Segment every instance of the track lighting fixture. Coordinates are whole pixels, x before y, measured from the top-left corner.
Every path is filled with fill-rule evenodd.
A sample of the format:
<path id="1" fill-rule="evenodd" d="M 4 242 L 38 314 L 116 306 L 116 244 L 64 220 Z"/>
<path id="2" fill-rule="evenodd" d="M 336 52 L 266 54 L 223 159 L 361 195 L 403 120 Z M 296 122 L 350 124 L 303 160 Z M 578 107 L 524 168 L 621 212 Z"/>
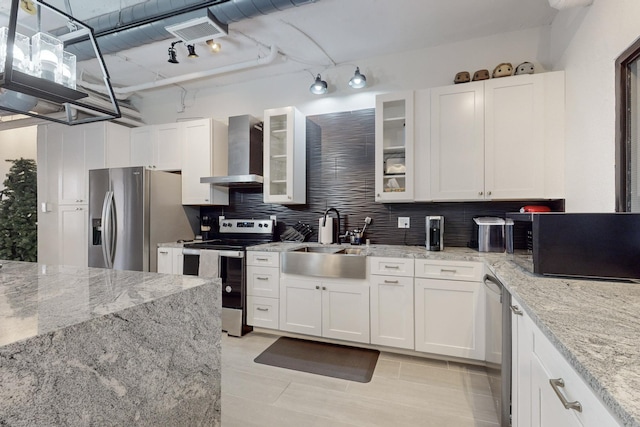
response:
<path id="1" fill-rule="evenodd" d="M 172 42 L 170 47 L 168 50 L 169 59 L 168 60 L 169 63 L 178 64 L 179 62 L 177 59 L 175 45 L 182 42 L 180 39 L 179 41 L 173 42 Z"/>
<path id="2" fill-rule="evenodd" d="M 349 80 L 349 85 L 351 88 L 358 89 L 366 87 L 367 84 L 365 75 L 361 74 L 359 68 L 360 67 L 356 67 L 356 70 L 353 77 Z"/>
<path id="3" fill-rule="evenodd" d="M 207 39 L 206 43 L 209 47 L 211 51 L 211 52 L 216 53 L 220 51 L 221 49 L 221 44 L 218 42 L 212 39 L 208 40 Z"/>
<path id="4" fill-rule="evenodd" d="M 188 58 L 197 58 L 200 56 L 196 54 L 195 49 L 195 45 L 193 44 L 188 44 L 190 45 L 186 45 L 186 46 L 188 50 Z"/>
<path id="5" fill-rule="evenodd" d="M 327 82 L 321 79 L 321 75 L 319 73 L 316 78 L 314 83 L 310 86 L 310 92 L 313 94 L 319 95 L 326 94 L 328 91 L 328 87 Z"/>

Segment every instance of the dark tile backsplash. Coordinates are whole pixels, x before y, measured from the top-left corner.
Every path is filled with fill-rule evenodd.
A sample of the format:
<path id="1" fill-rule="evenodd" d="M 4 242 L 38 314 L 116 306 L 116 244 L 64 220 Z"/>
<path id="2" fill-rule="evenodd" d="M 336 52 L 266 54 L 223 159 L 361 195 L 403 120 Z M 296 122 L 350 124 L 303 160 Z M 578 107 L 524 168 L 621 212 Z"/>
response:
<path id="1" fill-rule="evenodd" d="M 232 189 L 230 193 L 230 207 L 201 207 L 201 213 L 216 217 L 222 214 L 229 218 L 267 218 L 271 215 L 276 215 L 280 229 L 301 222 L 310 224 L 316 232 L 311 237 L 311 241 L 317 241 L 318 220 L 327 208 L 334 207 L 339 210 L 342 222 L 341 234 L 347 229 L 362 228 L 366 216 L 372 217 L 372 223 L 367 227 L 366 238 L 370 239 L 372 244 L 392 244 L 425 245 L 425 215 L 443 215 L 445 219 L 444 246 L 466 246 L 473 235 L 473 216 L 495 216 L 504 217 L 505 212 L 517 212 L 525 204 L 542 204 L 550 206 L 554 210 L 564 210 L 564 200 L 543 201 L 417 203 L 402 203 L 384 204 L 374 202 L 375 109 L 367 109 L 355 111 L 312 116 L 307 116 L 307 203 L 303 205 L 288 205 L 264 204 L 261 188 Z M 398 216 L 410 217 L 410 229 L 397 229 Z M 524 247 L 524 242 L 515 242 L 516 247 Z"/>

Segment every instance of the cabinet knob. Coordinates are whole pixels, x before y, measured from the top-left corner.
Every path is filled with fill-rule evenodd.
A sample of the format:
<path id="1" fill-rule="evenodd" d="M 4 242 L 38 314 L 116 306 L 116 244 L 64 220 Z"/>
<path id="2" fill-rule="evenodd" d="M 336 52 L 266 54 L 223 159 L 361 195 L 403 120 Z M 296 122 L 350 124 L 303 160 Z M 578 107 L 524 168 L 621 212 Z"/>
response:
<path id="1" fill-rule="evenodd" d="M 205 202 L 209 202 L 209 199 L 204 199 Z"/>
<path id="2" fill-rule="evenodd" d="M 491 191 L 488 191 L 487 194 L 488 195 L 490 196 L 492 193 Z"/>
<path id="3" fill-rule="evenodd" d="M 320 289 L 320 286 L 316 285 L 315 288 L 316 289 Z"/>
<path id="4" fill-rule="evenodd" d="M 326 290 L 327 289 L 324 285 L 322 288 L 322 290 Z"/>
<path id="5" fill-rule="evenodd" d="M 478 193 L 481 197 L 483 194 L 483 192 L 481 191 Z"/>

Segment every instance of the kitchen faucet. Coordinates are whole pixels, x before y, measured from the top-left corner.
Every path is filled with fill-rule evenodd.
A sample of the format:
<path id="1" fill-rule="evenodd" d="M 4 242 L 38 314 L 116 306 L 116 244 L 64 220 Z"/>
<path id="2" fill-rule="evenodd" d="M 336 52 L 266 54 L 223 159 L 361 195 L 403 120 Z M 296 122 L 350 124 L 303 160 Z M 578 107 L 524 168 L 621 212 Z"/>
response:
<path id="1" fill-rule="evenodd" d="M 333 234 L 334 238 L 333 239 L 334 243 L 340 243 L 339 239 L 340 235 L 340 216 L 339 212 L 336 208 L 332 207 L 329 207 L 324 213 L 324 217 L 322 225 L 326 227 L 326 221 L 328 213 L 331 211 L 335 212 L 337 217 L 337 227 Z"/>

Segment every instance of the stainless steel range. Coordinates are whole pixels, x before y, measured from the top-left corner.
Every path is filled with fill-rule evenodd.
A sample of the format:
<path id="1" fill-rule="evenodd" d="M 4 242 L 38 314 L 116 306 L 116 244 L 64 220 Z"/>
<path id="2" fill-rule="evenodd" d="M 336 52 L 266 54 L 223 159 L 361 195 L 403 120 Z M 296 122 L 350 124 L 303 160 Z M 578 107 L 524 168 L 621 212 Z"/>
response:
<path id="1" fill-rule="evenodd" d="M 200 267 L 200 260 L 202 251 L 211 251 L 207 256 L 217 256 L 218 262 L 217 272 L 222 281 L 222 329 L 232 336 L 241 336 L 253 329 L 246 324 L 246 247 L 274 241 L 275 231 L 275 224 L 273 220 L 235 219 L 224 219 L 219 222 L 219 227 L 211 235 L 212 239 L 207 241 L 185 244 L 183 249 L 184 261 L 183 274 L 190 275 L 203 275 L 203 271 Z"/>

